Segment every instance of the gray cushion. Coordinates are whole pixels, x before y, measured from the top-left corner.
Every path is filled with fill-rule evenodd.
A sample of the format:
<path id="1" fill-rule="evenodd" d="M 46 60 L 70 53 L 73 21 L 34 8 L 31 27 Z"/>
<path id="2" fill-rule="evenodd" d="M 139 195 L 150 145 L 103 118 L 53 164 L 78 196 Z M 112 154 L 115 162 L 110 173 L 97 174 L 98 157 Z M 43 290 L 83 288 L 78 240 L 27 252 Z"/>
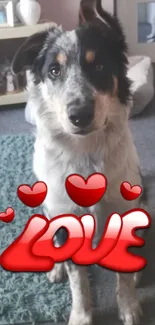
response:
<path id="1" fill-rule="evenodd" d="M 146 56 L 133 56 L 129 57 L 129 63 L 128 76 L 132 81 L 131 91 L 133 96 L 133 100 L 131 101 L 130 102 L 130 117 L 131 117 L 138 114 L 144 110 L 144 109 L 147 105 L 152 99 L 154 95 L 154 86 L 153 69 L 150 58 Z"/>

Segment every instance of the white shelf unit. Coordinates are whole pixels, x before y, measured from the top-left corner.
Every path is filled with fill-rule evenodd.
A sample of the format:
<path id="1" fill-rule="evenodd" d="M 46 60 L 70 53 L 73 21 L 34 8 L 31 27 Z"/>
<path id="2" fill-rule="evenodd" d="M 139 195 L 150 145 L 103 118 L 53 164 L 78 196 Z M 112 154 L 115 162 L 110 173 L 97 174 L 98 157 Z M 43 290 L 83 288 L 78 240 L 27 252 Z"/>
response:
<path id="1" fill-rule="evenodd" d="M 21 25 L 13 27 L 0 28 L 0 41 L 3 40 L 11 39 L 24 38 L 28 37 L 35 33 L 40 32 L 49 28 L 57 24 L 53 23 L 54 22 L 48 22 L 46 23 L 40 23 L 35 25 L 29 26 L 21 26 Z M 26 89 L 25 91 L 17 93 L 13 93 L 2 95 L 0 95 L 0 106 L 3 106 L 13 104 L 25 103 L 27 101 L 28 95 Z"/>
<path id="2" fill-rule="evenodd" d="M 30 36 L 33 34 L 49 28 L 50 27 L 57 24 L 50 22 L 48 23 L 40 23 L 35 25 L 27 26 L 18 25 L 14 27 L 10 27 L 0 28 L 0 40 L 11 39 L 21 38 L 25 38 Z"/>
<path id="3" fill-rule="evenodd" d="M 3 106 L 7 105 L 16 104 L 25 103 L 27 101 L 28 95 L 26 89 L 25 91 L 16 93 L 12 93 L 5 95 L 1 95 L 0 98 L 0 105 Z"/>

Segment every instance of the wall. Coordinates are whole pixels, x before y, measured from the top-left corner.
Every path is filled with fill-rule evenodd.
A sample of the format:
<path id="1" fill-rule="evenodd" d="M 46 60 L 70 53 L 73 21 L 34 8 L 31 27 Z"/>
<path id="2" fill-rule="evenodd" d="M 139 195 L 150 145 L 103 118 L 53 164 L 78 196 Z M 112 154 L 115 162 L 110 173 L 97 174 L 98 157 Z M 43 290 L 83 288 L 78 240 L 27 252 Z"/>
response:
<path id="1" fill-rule="evenodd" d="M 75 27 L 78 23 L 78 13 L 80 4 L 80 0 L 39 0 L 40 3 L 42 7 L 42 19 L 46 19 L 53 20 L 58 24 L 62 24 L 65 29 L 71 29 Z M 111 11 L 109 12 L 113 13 L 113 0 L 102 0 L 102 4 L 106 10 Z"/>
<path id="2" fill-rule="evenodd" d="M 114 0 L 102 0 L 102 5 L 104 8 L 106 10 L 113 14 L 114 8 Z"/>
<path id="3" fill-rule="evenodd" d="M 78 22 L 78 13 L 80 2 L 80 0 L 39 0 L 40 3 L 42 7 L 42 19 L 45 19 L 52 20 L 59 24 L 62 24 L 65 29 L 71 29 L 75 27 Z"/>

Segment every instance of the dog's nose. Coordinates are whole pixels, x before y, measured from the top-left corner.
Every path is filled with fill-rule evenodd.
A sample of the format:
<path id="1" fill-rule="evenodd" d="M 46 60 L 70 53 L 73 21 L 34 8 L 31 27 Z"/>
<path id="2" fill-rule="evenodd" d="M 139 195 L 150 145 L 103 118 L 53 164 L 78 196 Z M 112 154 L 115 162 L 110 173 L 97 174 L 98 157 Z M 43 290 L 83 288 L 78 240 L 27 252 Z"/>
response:
<path id="1" fill-rule="evenodd" d="M 73 108 L 69 110 L 69 118 L 72 123 L 73 124 L 78 127 L 82 127 L 80 128 L 86 127 L 90 125 L 94 118 L 94 102 L 93 102 L 89 105 L 81 107 L 83 108 L 78 109 Z"/>

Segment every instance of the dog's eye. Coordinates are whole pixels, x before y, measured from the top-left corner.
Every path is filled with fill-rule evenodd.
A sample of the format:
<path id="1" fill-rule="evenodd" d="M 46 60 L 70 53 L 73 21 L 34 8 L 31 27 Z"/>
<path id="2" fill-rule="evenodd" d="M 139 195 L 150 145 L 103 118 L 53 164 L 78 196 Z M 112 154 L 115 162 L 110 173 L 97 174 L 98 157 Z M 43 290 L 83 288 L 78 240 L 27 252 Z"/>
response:
<path id="1" fill-rule="evenodd" d="M 97 64 L 95 68 L 97 72 L 101 72 L 103 69 L 104 68 L 102 64 L 99 64 L 98 66 Z"/>
<path id="2" fill-rule="evenodd" d="M 61 67 L 59 65 L 55 65 L 51 67 L 49 73 L 51 75 L 54 77 L 59 77 L 61 74 Z"/>

